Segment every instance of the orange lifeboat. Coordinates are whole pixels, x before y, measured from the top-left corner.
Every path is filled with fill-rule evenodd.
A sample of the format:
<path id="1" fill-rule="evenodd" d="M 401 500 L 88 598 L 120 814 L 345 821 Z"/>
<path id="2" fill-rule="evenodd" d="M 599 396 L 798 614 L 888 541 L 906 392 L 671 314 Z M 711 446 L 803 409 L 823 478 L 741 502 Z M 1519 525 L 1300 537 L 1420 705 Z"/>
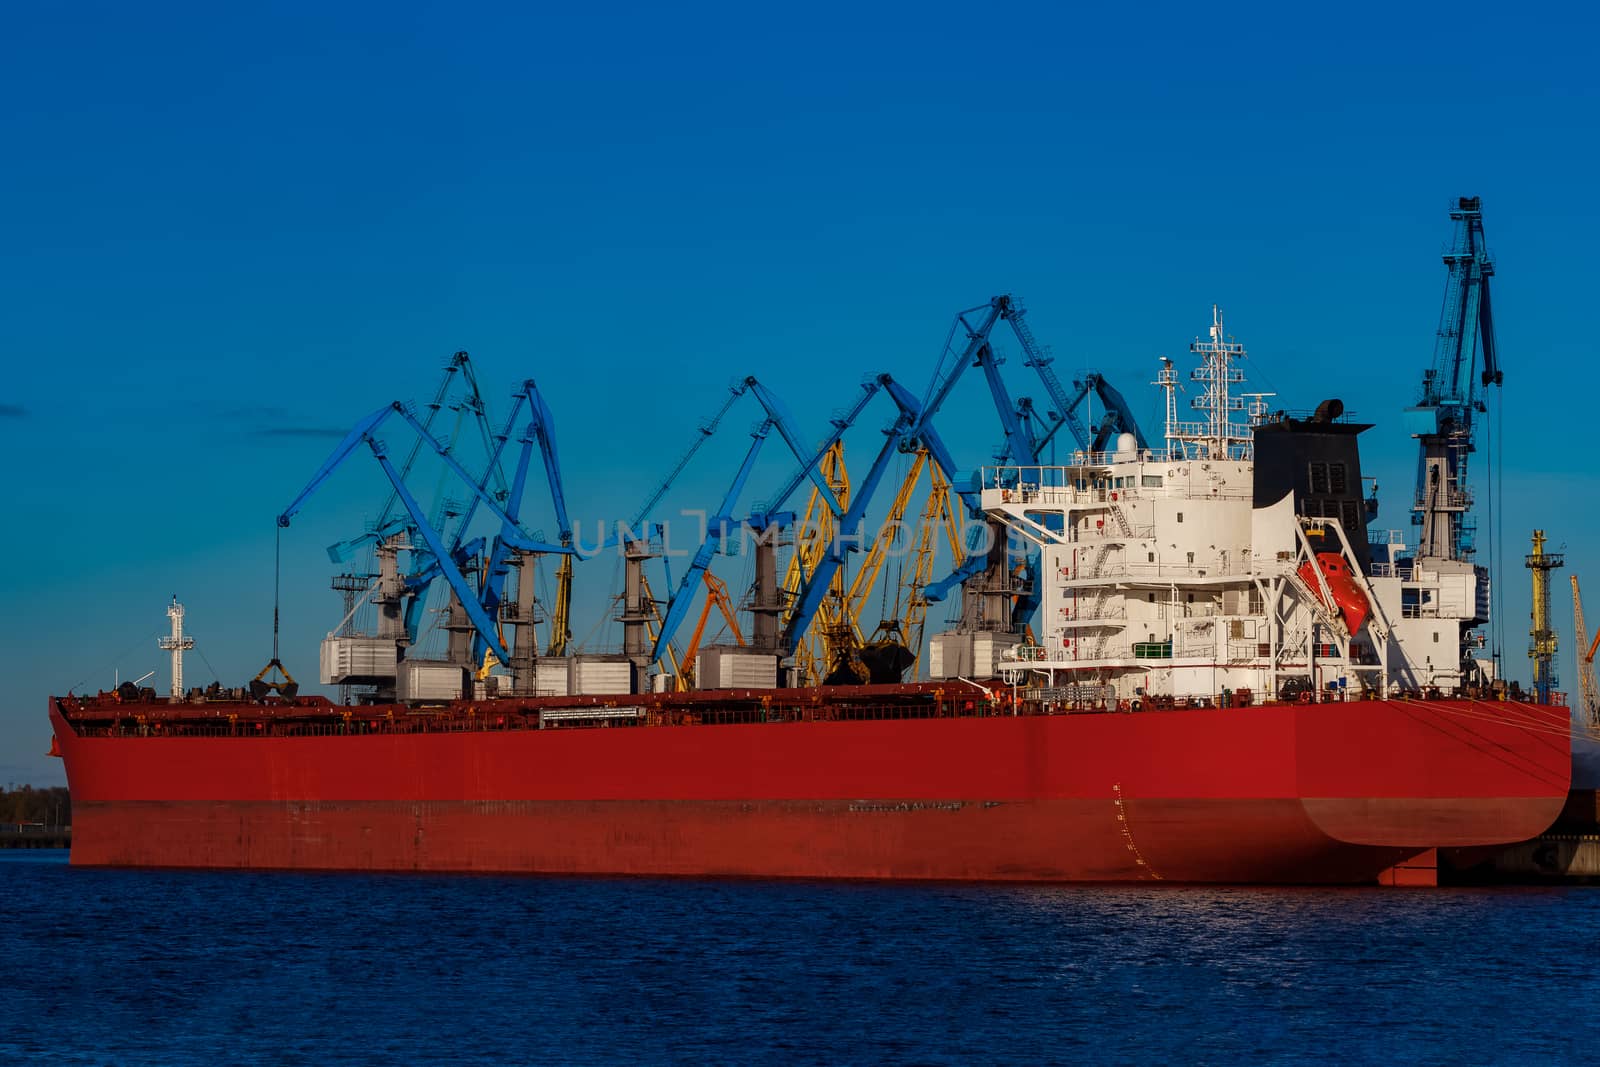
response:
<path id="1" fill-rule="evenodd" d="M 1371 611 L 1370 604 L 1351 571 L 1348 562 L 1340 553 L 1320 552 L 1315 555 L 1315 566 L 1320 569 L 1333 600 L 1331 604 L 1324 600 L 1325 606 L 1340 613 L 1352 635 L 1358 632 Z M 1299 569 L 1299 575 L 1318 597 L 1322 599 L 1321 587 L 1311 561 L 1306 561 Z"/>

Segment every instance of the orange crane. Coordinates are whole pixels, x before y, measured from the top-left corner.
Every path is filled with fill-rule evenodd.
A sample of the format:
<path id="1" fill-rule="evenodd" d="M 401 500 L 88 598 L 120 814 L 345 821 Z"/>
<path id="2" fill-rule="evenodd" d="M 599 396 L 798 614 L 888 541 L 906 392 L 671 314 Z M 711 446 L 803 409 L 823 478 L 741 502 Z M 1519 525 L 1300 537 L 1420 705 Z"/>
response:
<path id="1" fill-rule="evenodd" d="M 1600 728 L 1600 687 L 1597 683 L 1594 672 L 1594 658 L 1600 647 L 1600 629 L 1596 634 L 1581 657 L 1578 666 L 1581 695 L 1587 722 L 1591 729 Z M 1574 611 L 1575 637 L 1575 650 L 1581 647 L 1588 634 L 1582 608 L 1578 576 L 1571 575 Z"/>
<path id="2" fill-rule="evenodd" d="M 724 583 L 713 575 L 708 569 L 702 572 L 703 581 L 707 589 L 707 594 L 699 619 L 683 655 L 678 673 L 678 688 L 687 690 L 692 683 L 696 657 L 713 606 L 719 608 L 738 645 L 743 646 L 745 642 L 737 622 L 735 607 Z"/>
<path id="3" fill-rule="evenodd" d="M 1584 713 L 1589 721 L 1590 730 L 1600 726 L 1600 685 L 1595 685 L 1595 649 L 1600 649 L 1600 630 L 1596 631 L 1594 640 L 1589 641 L 1589 650 L 1578 658 L 1578 684 L 1584 703 Z M 1584 626 L 1584 601 L 1578 591 L 1578 576 L 1573 573 L 1573 635 L 1577 638 L 1573 642 L 1574 651 L 1584 646 L 1584 638 L 1589 637 L 1589 627 Z"/>

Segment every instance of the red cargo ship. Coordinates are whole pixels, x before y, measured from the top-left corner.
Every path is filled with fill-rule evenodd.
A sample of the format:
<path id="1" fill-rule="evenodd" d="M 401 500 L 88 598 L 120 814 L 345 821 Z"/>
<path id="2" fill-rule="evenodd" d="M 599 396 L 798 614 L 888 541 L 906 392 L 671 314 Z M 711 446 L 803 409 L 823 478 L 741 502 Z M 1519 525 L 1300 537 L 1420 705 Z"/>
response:
<path id="1" fill-rule="evenodd" d="M 1363 883 L 1432 848 L 1494 844 L 1536 836 L 1559 814 L 1569 786 L 1568 711 L 1558 706 L 1460 700 L 1396 700 L 1072 713 L 952 686 L 927 685 L 654 695 L 616 699 L 495 700 L 421 712 L 405 707 L 339 708 L 318 698 L 278 704 L 127 705 L 112 699 L 55 699 L 50 714 L 74 799 L 74 864 L 91 865 L 979 880 Z"/>
<path id="2" fill-rule="evenodd" d="M 1167 360 L 1157 380 L 1167 413 L 1160 448 L 1144 440 L 1115 390 L 1100 392 L 1124 433 L 1107 423 L 1062 465 L 1044 464 L 1003 390 L 987 331 L 1009 320 L 1067 424 L 1071 409 L 1008 296 L 957 318 L 968 349 L 937 376 L 922 404 L 885 374 L 874 380 L 782 492 L 746 520 L 733 509 L 771 427 L 793 447 L 805 437 L 753 377 L 733 389 L 758 396 L 766 411 L 743 465 L 662 612 L 648 591 L 643 562 L 656 552 L 636 529 L 623 539 L 622 655 L 574 655 L 567 645 L 575 541 L 561 489 L 550 411 L 527 380 L 480 478 L 469 475 L 404 403 L 377 410 L 355 428 L 278 520 L 281 529 L 360 443 L 370 445 L 406 514 L 386 512 L 369 534 L 376 572 L 335 577 L 347 613 L 322 646 L 322 683 L 343 686 L 358 706 L 337 706 L 257 676 L 247 696 L 184 690 L 182 608 L 173 602 L 171 703 L 128 685 L 118 696 L 55 699 L 50 714 L 75 801 L 74 864 L 849 878 L 1296 883 L 1366 883 L 1435 850 L 1510 844 L 1540 834 L 1561 811 L 1570 782 L 1569 712 L 1536 670 L 1537 703 L 1523 703 L 1479 629 L 1490 619 L 1489 571 L 1474 561 L 1465 490 L 1475 383 L 1498 384 L 1478 201 L 1462 199 L 1435 366 L 1411 415 L 1423 451 L 1413 518 L 1418 540 L 1368 528 L 1378 512 L 1360 465 L 1357 425 L 1331 397 L 1307 417 L 1268 409 L 1265 393 L 1242 393 L 1244 352 L 1214 307 L 1208 338 L 1195 340 L 1195 420 L 1179 418 L 1177 373 Z M 942 584 L 913 576 L 912 610 L 884 621 L 889 638 L 862 646 L 841 570 L 852 545 L 790 530 L 792 580 L 779 589 L 777 555 L 788 495 L 809 479 L 816 487 L 804 515 L 831 515 L 854 535 L 872 489 L 897 452 L 919 455 L 891 513 L 900 517 L 922 461 L 952 478 L 924 511 L 926 535 L 942 514 L 962 569 Z M 731 601 L 707 569 L 732 530 L 756 530 L 751 643 L 696 655 L 711 599 L 681 660 L 670 644 L 703 576 L 741 644 Z M 982 365 L 1007 428 L 1006 463 L 962 478 L 929 421 L 967 365 Z M 474 503 L 449 539 L 410 492 L 375 431 L 397 414 L 471 489 Z M 899 411 L 868 477 L 841 500 L 835 445 L 880 389 Z M 896 681 L 921 650 L 926 603 L 961 582 L 959 624 L 927 642 L 928 683 L 811 686 L 807 682 Z M 560 543 L 527 533 L 516 516 L 536 445 L 550 484 Z M 421 655 L 422 592 L 437 575 L 450 586 L 445 659 Z M 533 564 L 560 554 L 550 641 L 538 649 Z M 951 490 L 990 535 L 986 552 L 956 535 Z M 490 494 L 502 448 L 516 438 L 522 453 L 506 494 Z M 814 624 L 830 635 L 826 657 L 801 650 Z M 374 633 L 351 623 L 367 597 L 377 613 Z M 492 533 L 471 537 L 477 504 L 493 513 Z M 859 574 L 878 573 L 880 536 Z M 484 413 L 477 395 L 455 410 Z"/>

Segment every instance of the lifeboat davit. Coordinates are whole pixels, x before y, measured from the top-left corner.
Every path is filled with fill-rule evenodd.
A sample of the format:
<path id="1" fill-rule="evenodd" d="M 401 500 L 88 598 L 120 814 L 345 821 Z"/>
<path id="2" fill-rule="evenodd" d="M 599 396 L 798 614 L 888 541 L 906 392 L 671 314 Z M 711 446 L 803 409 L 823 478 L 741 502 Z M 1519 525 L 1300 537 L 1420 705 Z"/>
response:
<path id="1" fill-rule="evenodd" d="M 1329 610 L 1337 611 L 1343 618 L 1351 635 L 1356 634 L 1371 612 L 1370 604 L 1351 570 L 1348 562 L 1341 553 L 1320 552 L 1299 567 L 1299 575 Z M 1329 603 L 1324 599 L 1314 566 L 1320 570 L 1334 603 Z"/>

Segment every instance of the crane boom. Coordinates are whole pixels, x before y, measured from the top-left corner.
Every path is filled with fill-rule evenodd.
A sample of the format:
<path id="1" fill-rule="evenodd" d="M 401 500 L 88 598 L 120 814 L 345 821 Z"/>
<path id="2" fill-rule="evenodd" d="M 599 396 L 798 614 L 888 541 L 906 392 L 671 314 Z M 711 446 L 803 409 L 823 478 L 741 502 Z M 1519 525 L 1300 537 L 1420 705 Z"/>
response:
<path id="1" fill-rule="evenodd" d="M 687 593 L 705 572 L 729 528 L 735 524 L 731 514 L 760 454 L 761 448 L 775 422 L 769 416 L 752 433 L 752 442 L 716 513 L 707 519 L 705 536 L 670 599 L 650 655 L 651 661 L 659 661 L 688 610 L 691 598 Z"/>
<path id="2" fill-rule="evenodd" d="M 1061 425 L 1066 425 L 1081 449 L 1092 452 L 1104 451 L 1106 442 L 1119 432 L 1133 433 L 1141 450 L 1150 447 L 1123 397 L 1098 373 L 1089 373 L 1080 381 L 1073 381 L 1074 391 L 1070 397 L 1051 366 L 1054 360 L 1047 347 L 1038 343 L 1026 321 L 1026 311 L 1015 298 L 1010 298 L 1004 316 L 1022 348 L 1025 365 L 1034 368 L 1049 396 L 1058 424 L 1035 445 L 1033 461 L 1037 462 L 1043 446 Z M 1075 410 L 1090 395 L 1098 395 L 1105 407 L 1106 413 L 1098 427 L 1087 428 Z"/>
<path id="3" fill-rule="evenodd" d="M 498 628 L 483 610 L 466 579 L 455 566 L 444 565 L 440 572 L 457 596 L 465 612 L 485 644 L 501 662 L 510 662 L 510 657 L 499 637 Z M 421 507 L 408 490 L 400 474 L 388 459 L 385 449 L 378 440 L 369 436 L 366 440 L 373 454 L 387 476 L 418 531 L 436 558 L 443 562 L 448 556 L 447 550 L 437 534 L 429 525 Z"/>
<path id="4" fill-rule="evenodd" d="M 730 388 L 729 395 L 715 414 L 697 427 L 697 436 L 691 444 L 681 455 L 673 467 L 634 514 L 629 527 L 630 532 L 639 530 L 702 446 L 714 435 L 722 419 L 746 389 L 742 382 Z"/>

